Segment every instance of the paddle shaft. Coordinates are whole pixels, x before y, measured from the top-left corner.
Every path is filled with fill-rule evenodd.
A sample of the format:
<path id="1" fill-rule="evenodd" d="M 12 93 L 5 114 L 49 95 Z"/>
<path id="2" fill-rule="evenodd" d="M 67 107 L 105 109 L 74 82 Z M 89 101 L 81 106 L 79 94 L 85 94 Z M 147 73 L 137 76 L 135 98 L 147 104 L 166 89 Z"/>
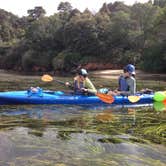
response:
<path id="1" fill-rule="evenodd" d="M 54 81 L 55 81 L 60 84 L 63 85 L 67 86 L 65 85 L 67 84 L 62 81 L 54 79 Z M 72 89 L 73 89 L 73 86 L 69 84 L 68 87 Z"/>

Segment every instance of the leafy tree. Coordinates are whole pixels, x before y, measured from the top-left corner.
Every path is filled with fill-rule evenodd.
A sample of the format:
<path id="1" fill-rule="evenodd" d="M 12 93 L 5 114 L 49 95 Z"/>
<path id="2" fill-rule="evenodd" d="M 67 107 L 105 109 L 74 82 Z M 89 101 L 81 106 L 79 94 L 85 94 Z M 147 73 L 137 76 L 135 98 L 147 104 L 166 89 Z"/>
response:
<path id="1" fill-rule="evenodd" d="M 8 12 L 2 9 L 0 9 L 0 44 L 3 44 L 4 43 L 12 45 L 14 43 L 15 43 L 21 39 L 24 32 L 24 31 L 20 25 L 19 22 L 19 18 L 11 13 Z"/>
<path id="2" fill-rule="evenodd" d="M 71 12 L 72 11 L 72 7 L 70 3 L 68 2 L 61 2 L 58 7 L 57 9 L 61 12 Z"/>
<path id="3" fill-rule="evenodd" d="M 113 3 L 109 3 L 107 6 L 111 13 L 118 12 L 118 11 L 122 11 L 126 13 L 130 13 L 130 7 L 124 4 L 124 3 L 125 2 L 117 1 Z"/>
<path id="4" fill-rule="evenodd" d="M 107 43 L 109 43 L 109 36 L 108 34 L 110 30 L 110 24 L 111 20 L 110 17 L 106 11 L 106 13 L 102 11 L 103 12 L 98 12 L 95 16 L 96 27 L 96 31 L 98 40 L 98 52 L 100 56 L 101 57 L 106 56 L 108 52 Z"/>
<path id="5" fill-rule="evenodd" d="M 49 41 L 52 34 L 51 33 L 53 32 L 49 31 L 50 29 L 49 23 L 50 23 L 49 19 L 46 17 L 44 18 L 43 18 L 39 20 L 37 20 L 32 23 L 31 24 L 26 31 L 26 41 L 28 45 L 32 48 L 37 49 L 41 51 L 43 49 L 45 50 L 50 48 L 49 45 L 50 44 Z"/>
<path id="6" fill-rule="evenodd" d="M 61 2 L 58 7 L 59 8 L 57 8 L 59 12 L 59 16 L 63 23 L 64 26 L 67 22 L 68 22 L 70 18 L 70 14 L 72 11 L 72 7 L 70 3 L 68 2 Z"/>
<path id="7" fill-rule="evenodd" d="M 49 70 L 51 66 L 49 65 L 51 65 L 50 62 L 51 62 L 49 58 L 50 58 L 48 54 L 45 52 L 39 53 L 41 52 L 37 52 L 33 50 L 31 50 L 30 49 L 24 53 L 21 60 L 21 64 L 24 71 L 31 71 L 35 70 L 39 71 L 43 70 L 45 71 Z"/>
<path id="8" fill-rule="evenodd" d="M 165 52 L 166 44 L 164 43 L 161 44 L 157 43 L 155 44 L 150 47 L 146 49 L 145 48 L 142 64 L 142 68 L 147 71 L 152 72 L 158 73 L 156 72 L 161 72 L 165 73 L 166 71 L 166 50 Z"/>
<path id="9" fill-rule="evenodd" d="M 146 49 L 145 49 L 143 58 L 143 62 L 142 64 L 144 69 L 148 71 L 151 69 L 151 71 L 158 72 L 166 72 L 166 66 L 165 68 L 166 60 L 166 43 L 165 45 L 166 37 L 165 29 L 166 25 L 166 7 L 164 8 L 163 8 L 158 16 L 157 16 L 155 21 L 151 40 L 153 40 L 151 46 Z"/>
<path id="10" fill-rule="evenodd" d="M 46 13 L 44 9 L 40 6 L 36 6 L 34 9 L 30 9 L 26 12 L 29 14 L 28 17 L 30 21 L 38 20 L 40 18 L 44 17 L 45 13 Z"/>
<path id="11" fill-rule="evenodd" d="M 159 10 L 150 3 L 140 4 L 142 3 L 137 3 L 133 5 L 131 9 L 132 12 L 131 17 L 133 21 L 134 25 L 133 23 L 134 30 L 138 33 L 136 34 L 140 34 L 140 36 L 138 36 L 138 39 L 142 41 L 139 42 L 142 43 L 142 48 L 147 47 L 148 42 L 147 40 L 150 35 L 152 31 L 153 26 L 155 18 Z"/>
<path id="12" fill-rule="evenodd" d="M 122 2 L 117 2 L 106 4 L 105 2 L 98 13 L 93 13 L 87 9 L 83 12 L 73 8 L 69 2 L 61 2 L 58 7 L 58 12 L 51 16 L 47 17 L 45 15 L 45 10 L 39 6 L 27 11 L 29 15 L 20 18 L 0 8 L 0 67 L 9 69 L 30 71 L 35 70 L 65 70 L 69 71 L 76 67 L 81 63 L 96 62 L 100 61 L 105 62 L 111 62 L 120 66 L 127 63 L 141 64 L 144 70 L 148 70 L 152 64 L 151 70 L 155 72 L 165 72 L 166 55 L 165 51 L 166 47 L 165 43 L 166 39 L 166 9 L 164 0 L 155 0 L 152 4 L 152 0 L 145 4 L 137 3 L 129 7 Z"/>
<path id="13" fill-rule="evenodd" d="M 154 3 L 153 4 L 162 8 L 165 7 L 166 7 L 166 0 L 154 0 Z"/>
<path id="14" fill-rule="evenodd" d="M 108 14 L 106 15 L 111 15 L 111 11 L 109 9 L 107 4 L 105 2 L 102 7 L 99 11 L 99 13 Z"/>
<path id="15" fill-rule="evenodd" d="M 130 15 L 129 14 L 122 11 L 118 11 L 120 12 L 117 12 L 113 15 L 111 19 L 110 30 L 108 34 L 109 35 L 110 45 L 111 48 L 117 47 L 124 48 L 129 47 L 127 46 L 128 44 L 128 34 L 131 27 Z"/>
<path id="16" fill-rule="evenodd" d="M 155 36 L 155 40 L 157 39 L 158 42 L 165 42 L 166 40 L 166 7 L 164 8 L 163 8 L 157 16 L 155 21 L 153 31 L 153 35 Z"/>
<path id="17" fill-rule="evenodd" d="M 96 24 L 94 16 L 92 15 L 90 11 L 86 10 L 85 10 L 83 14 L 72 17 L 68 23 L 68 24 L 65 25 L 64 34 L 64 42 L 67 49 L 70 49 L 81 54 L 82 55 L 96 55 L 97 53 L 98 46 L 98 42 L 96 28 Z"/>

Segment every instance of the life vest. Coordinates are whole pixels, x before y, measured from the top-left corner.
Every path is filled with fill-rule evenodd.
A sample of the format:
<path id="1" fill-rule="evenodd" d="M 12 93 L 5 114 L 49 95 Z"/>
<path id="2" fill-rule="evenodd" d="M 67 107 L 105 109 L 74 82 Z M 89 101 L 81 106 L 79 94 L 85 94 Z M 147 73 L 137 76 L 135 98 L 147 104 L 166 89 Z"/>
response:
<path id="1" fill-rule="evenodd" d="M 118 90 L 121 91 L 128 91 L 129 89 L 126 79 L 124 76 L 120 76 L 118 81 L 119 85 L 119 86 Z"/>

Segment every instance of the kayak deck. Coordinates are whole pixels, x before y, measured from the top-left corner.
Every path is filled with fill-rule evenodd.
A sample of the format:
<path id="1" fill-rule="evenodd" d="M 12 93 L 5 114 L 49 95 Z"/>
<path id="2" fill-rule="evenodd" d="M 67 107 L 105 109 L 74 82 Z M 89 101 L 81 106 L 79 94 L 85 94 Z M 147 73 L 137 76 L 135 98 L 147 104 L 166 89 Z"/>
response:
<path id="1" fill-rule="evenodd" d="M 101 99 L 94 95 L 78 95 L 70 93 L 65 93 L 61 91 L 44 91 L 40 94 L 38 93 L 34 93 L 30 94 L 26 91 L 11 91 L 9 92 L 0 92 L 0 105 L 7 105 L 14 104 L 12 105 L 21 104 L 74 104 L 78 105 L 87 104 L 106 104 Z M 115 96 L 114 99 L 115 99 L 113 103 L 111 103 L 112 105 L 115 104 L 125 105 L 126 104 L 148 104 L 153 102 L 153 94 L 142 94 L 141 96 L 140 94 L 140 99 L 138 102 L 134 103 L 132 103 L 129 101 L 127 96 Z"/>

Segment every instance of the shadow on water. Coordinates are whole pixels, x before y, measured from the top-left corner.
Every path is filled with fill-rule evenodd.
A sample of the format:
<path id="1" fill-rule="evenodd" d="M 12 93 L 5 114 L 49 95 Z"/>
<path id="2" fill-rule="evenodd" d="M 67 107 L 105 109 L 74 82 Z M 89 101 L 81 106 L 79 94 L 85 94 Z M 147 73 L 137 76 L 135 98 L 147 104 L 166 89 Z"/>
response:
<path id="1" fill-rule="evenodd" d="M 114 107 L 90 106 L 47 105 L 37 106 L 32 105 L 28 106 L 0 106 L 0 166 L 13 165 L 22 166 L 22 165 L 45 166 L 88 166 L 131 165 L 139 165 L 162 166 L 166 164 L 166 114 L 166 107 L 161 108 L 161 104 L 155 104 L 144 107 L 136 106 L 138 107 L 118 106 Z"/>

